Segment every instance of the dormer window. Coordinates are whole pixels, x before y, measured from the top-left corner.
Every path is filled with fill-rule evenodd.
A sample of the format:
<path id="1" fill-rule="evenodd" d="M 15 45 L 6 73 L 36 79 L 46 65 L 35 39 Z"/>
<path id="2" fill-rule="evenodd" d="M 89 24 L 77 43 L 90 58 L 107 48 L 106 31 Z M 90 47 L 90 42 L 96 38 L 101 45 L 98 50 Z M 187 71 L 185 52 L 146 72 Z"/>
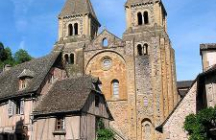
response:
<path id="1" fill-rule="evenodd" d="M 23 90 L 26 89 L 30 81 L 34 76 L 34 72 L 33 72 L 28 69 L 24 69 L 22 73 L 18 76 L 19 80 L 19 90 Z"/>
<path id="2" fill-rule="evenodd" d="M 20 90 L 22 90 L 26 88 L 27 87 L 27 83 L 26 78 L 20 78 Z"/>

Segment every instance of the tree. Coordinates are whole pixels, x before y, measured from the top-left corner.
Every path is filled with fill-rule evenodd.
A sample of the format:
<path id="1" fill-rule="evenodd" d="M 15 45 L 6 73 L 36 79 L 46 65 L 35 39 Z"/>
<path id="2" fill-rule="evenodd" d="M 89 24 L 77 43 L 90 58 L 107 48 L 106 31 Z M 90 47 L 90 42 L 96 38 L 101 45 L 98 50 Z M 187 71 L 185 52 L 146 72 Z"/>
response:
<path id="1" fill-rule="evenodd" d="M 21 49 L 19 50 L 15 53 L 15 54 L 14 58 L 17 64 L 20 64 L 31 60 L 32 58 L 28 53 L 26 50 Z"/>
<path id="2" fill-rule="evenodd" d="M 112 140 L 114 136 L 114 132 L 113 134 L 112 130 L 105 128 L 104 123 L 102 119 L 98 119 L 100 120 L 97 122 L 98 131 L 97 129 L 97 140 Z"/>
<path id="3" fill-rule="evenodd" d="M 2 42 L 0 42 L 0 61 L 1 61 L 3 56 L 4 50 L 4 46 Z"/>
<path id="4" fill-rule="evenodd" d="M 216 126 L 216 107 L 213 108 L 211 107 L 203 110 L 202 110 L 196 114 L 190 114 L 190 115 L 186 117 L 184 124 L 184 128 L 188 133 L 190 135 L 189 140 L 210 140 L 208 139 L 213 138 L 215 137 L 211 134 L 210 129 L 215 128 Z"/>

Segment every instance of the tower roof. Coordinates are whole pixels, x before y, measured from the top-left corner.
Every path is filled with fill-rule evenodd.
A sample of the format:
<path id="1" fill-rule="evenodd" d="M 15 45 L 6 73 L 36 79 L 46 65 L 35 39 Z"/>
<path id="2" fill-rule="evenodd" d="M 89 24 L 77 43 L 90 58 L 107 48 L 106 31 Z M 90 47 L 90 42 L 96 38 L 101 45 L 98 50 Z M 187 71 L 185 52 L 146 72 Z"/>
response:
<path id="1" fill-rule="evenodd" d="M 85 14 L 91 14 L 96 20 L 97 18 L 92 5 L 90 1 L 91 0 L 67 0 L 64 7 L 59 15 L 59 17 L 62 17 L 74 15 Z"/>
<path id="2" fill-rule="evenodd" d="M 126 4 L 124 5 L 129 6 L 139 4 L 146 3 L 159 2 L 162 0 L 127 0 Z"/>

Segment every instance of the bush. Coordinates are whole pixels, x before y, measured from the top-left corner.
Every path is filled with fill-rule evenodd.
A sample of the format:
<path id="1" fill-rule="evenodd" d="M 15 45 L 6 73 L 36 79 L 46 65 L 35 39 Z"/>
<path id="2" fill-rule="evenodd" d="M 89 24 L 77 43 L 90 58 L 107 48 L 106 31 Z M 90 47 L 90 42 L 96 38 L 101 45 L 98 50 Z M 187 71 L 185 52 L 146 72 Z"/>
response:
<path id="1" fill-rule="evenodd" d="M 111 130 L 107 129 L 101 129 L 97 131 L 97 135 L 98 139 L 96 140 L 112 140 L 114 136 L 113 132 Z"/>
<path id="2" fill-rule="evenodd" d="M 215 137 L 210 133 L 210 129 L 215 128 L 216 126 L 216 107 L 214 108 L 211 107 L 203 110 L 202 110 L 195 115 L 196 114 L 190 114 L 190 115 L 186 117 L 184 124 L 184 128 L 188 133 L 190 135 L 189 140 L 210 140 L 208 139 Z"/>

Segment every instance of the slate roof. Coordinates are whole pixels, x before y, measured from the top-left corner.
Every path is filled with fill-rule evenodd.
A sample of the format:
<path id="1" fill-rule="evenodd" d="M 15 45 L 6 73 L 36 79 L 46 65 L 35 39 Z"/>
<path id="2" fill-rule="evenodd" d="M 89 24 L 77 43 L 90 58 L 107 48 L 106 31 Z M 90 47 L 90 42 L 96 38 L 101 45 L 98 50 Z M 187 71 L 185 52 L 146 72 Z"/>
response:
<path id="1" fill-rule="evenodd" d="M 34 112 L 35 115 L 49 114 L 67 112 L 72 112 L 81 111 L 85 104 L 91 92 L 94 88 L 93 83 L 96 83 L 99 79 L 95 79 L 90 76 L 84 76 L 82 77 L 74 78 L 58 81 L 54 84 L 52 88 L 35 109 Z"/>
<path id="2" fill-rule="evenodd" d="M 177 86 L 178 90 L 180 88 L 190 88 L 193 82 L 192 80 L 187 80 L 189 81 L 179 81 L 177 82 Z"/>
<path id="3" fill-rule="evenodd" d="M 32 60 L 16 66 L 7 71 L 4 72 L 0 74 L 0 100 L 2 100 L 6 98 L 10 98 L 15 96 L 19 96 L 33 92 L 37 91 L 50 69 L 53 65 L 58 57 L 60 53 L 56 52 L 54 52 L 42 58 L 34 59 Z M 32 72 L 30 73 L 34 73 L 34 75 L 31 80 L 31 81 L 27 87 L 27 88 L 21 91 L 19 89 L 19 77 L 23 72 L 25 69 L 29 69 L 27 70 Z"/>
<path id="4" fill-rule="evenodd" d="M 87 14 L 91 14 L 96 20 L 97 18 L 91 3 L 90 0 L 67 0 L 64 7 L 59 15 L 59 17 L 64 17 L 74 15 Z"/>
<path id="5" fill-rule="evenodd" d="M 200 47 L 201 50 L 214 49 L 216 49 L 216 43 L 209 43 L 207 44 L 201 44 Z"/>

